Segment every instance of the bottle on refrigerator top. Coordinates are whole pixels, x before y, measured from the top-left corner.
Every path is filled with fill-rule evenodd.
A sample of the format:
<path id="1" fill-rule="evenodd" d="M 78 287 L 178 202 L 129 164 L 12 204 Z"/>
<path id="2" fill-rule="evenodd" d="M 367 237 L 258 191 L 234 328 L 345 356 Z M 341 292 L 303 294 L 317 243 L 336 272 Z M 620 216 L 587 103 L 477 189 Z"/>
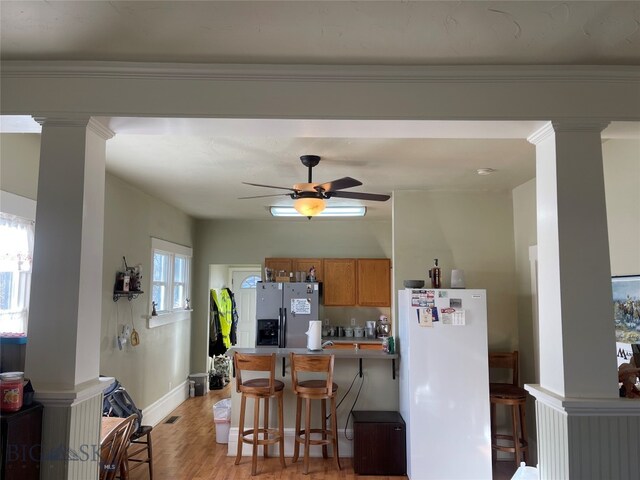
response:
<path id="1" fill-rule="evenodd" d="M 434 266 L 433 268 L 429 270 L 429 276 L 431 280 L 432 288 L 441 288 L 441 270 L 439 266 L 438 265 L 438 259 L 434 259 Z"/>

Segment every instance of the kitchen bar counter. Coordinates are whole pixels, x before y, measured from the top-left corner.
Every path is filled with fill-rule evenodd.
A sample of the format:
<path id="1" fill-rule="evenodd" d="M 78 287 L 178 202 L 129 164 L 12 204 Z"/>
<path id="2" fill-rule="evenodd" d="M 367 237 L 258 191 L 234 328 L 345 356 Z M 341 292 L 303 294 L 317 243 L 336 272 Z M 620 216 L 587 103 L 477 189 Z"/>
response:
<path id="1" fill-rule="evenodd" d="M 310 351 L 305 348 L 287 348 L 265 347 L 249 348 L 232 347 L 225 354 L 232 357 L 235 352 L 249 354 L 273 354 L 277 355 L 276 378 L 285 384 L 284 397 L 285 456 L 290 457 L 293 451 L 293 439 L 295 428 L 296 398 L 292 390 L 289 356 L 291 352 L 303 355 L 334 355 L 335 360 L 334 373 L 334 381 L 338 386 L 338 401 L 341 405 L 337 411 L 339 430 L 339 448 L 341 456 L 351 457 L 353 446 L 350 425 L 350 411 L 355 408 L 368 411 L 394 411 L 398 409 L 399 393 L 395 371 L 398 354 L 389 354 L 380 350 L 345 348 L 332 349 L 328 348 L 320 351 Z M 240 395 L 233 385 L 231 393 L 231 422 L 228 449 L 227 454 L 233 456 L 237 452 L 238 429 L 240 406 Z M 322 422 L 314 404 L 311 423 L 313 428 L 318 428 Z M 270 402 L 270 421 L 272 428 L 277 415 L 275 408 L 276 402 Z M 253 420 L 253 409 L 248 407 L 245 419 L 245 425 L 251 425 Z M 322 450 L 320 446 L 311 446 L 311 456 L 322 456 Z M 243 455 L 251 455 L 250 445 L 243 445 Z M 248 378 L 252 375 L 262 376 L 258 373 L 247 372 Z M 271 450 L 274 455 L 276 450 L 272 446 Z"/>
<path id="2" fill-rule="evenodd" d="M 392 354 L 386 353 L 381 350 L 349 349 L 333 349 L 327 348 L 320 351 L 311 351 L 305 348 L 280 348 L 270 347 L 248 348 L 242 348 L 232 347 L 227 352 L 227 356 L 232 356 L 235 351 L 247 354 L 268 354 L 276 353 L 277 358 L 284 357 L 288 358 L 290 353 L 312 355 L 334 355 L 336 359 L 370 359 L 393 360 L 399 358 L 397 353 Z"/>

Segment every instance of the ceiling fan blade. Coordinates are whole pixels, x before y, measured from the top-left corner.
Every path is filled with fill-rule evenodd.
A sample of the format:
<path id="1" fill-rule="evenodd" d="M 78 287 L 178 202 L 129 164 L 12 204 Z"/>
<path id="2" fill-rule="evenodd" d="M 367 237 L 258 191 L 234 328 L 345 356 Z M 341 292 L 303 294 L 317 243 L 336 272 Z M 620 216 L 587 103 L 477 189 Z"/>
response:
<path id="1" fill-rule="evenodd" d="M 260 184 L 245 182 L 241 182 L 244 184 L 254 186 L 262 187 L 279 189 L 293 191 L 291 192 L 296 192 L 296 190 L 292 188 L 269 185 Z"/>
<path id="2" fill-rule="evenodd" d="M 356 192 L 345 192 L 340 191 L 336 192 L 329 192 L 329 198 L 335 197 L 355 199 L 374 201 L 386 201 L 390 199 L 390 195 L 379 194 Z"/>
<path id="3" fill-rule="evenodd" d="M 362 185 L 362 182 L 350 177 L 344 177 L 339 179 L 329 182 L 324 183 L 315 187 L 315 190 L 321 192 L 331 192 L 344 189 Z"/>
<path id="4" fill-rule="evenodd" d="M 271 194 L 269 195 L 250 196 L 246 197 L 238 197 L 238 199 L 246 199 L 263 198 L 272 197 L 287 196 L 291 196 L 291 194 Z"/>

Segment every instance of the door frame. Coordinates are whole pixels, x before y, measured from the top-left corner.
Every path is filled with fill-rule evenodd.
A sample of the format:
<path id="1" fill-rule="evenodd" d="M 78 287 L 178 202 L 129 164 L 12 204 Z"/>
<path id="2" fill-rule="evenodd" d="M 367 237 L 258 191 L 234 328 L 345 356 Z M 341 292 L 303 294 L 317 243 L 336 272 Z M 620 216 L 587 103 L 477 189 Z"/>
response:
<path id="1" fill-rule="evenodd" d="M 234 290 L 233 279 L 233 273 L 238 272 L 247 272 L 256 271 L 260 272 L 260 277 L 262 272 L 262 265 L 257 263 L 257 266 L 244 266 L 240 267 L 230 266 L 228 269 L 228 279 L 227 283 L 230 287 L 232 291 Z"/>

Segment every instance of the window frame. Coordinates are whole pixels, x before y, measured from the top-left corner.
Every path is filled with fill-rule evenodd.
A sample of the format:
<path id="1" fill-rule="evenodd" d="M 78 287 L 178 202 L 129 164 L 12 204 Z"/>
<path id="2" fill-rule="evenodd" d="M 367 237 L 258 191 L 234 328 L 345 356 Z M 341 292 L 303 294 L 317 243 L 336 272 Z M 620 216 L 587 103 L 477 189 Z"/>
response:
<path id="1" fill-rule="evenodd" d="M 153 316 L 149 315 L 149 327 L 151 328 L 188 319 L 190 319 L 191 309 L 176 307 L 173 306 L 174 294 L 174 288 L 177 284 L 184 286 L 184 299 L 190 298 L 191 286 L 192 255 L 193 249 L 189 247 L 153 237 L 151 237 L 150 289 L 149 298 L 149 312 L 153 312 L 153 287 L 157 284 L 162 284 L 166 286 L 165 299 L 165 305 L 156 306 L 156 311 L 157 315 Z M 154 260 L 156 253 L 169 256 L 166 275 L 162 281 L 154 281 Z M 174 277 L 175 257 L 185 258 L 185 269 L 184 282 L 175 282 Z"/>
<path id="2" fill-rule="evenodd" d="M 12 272 L 11 283 L 11 297 L 10 304 L 15 308 L 10 308 L 2 311 L 3 314 L 13 315 L 18 314 L 24 314 L 26 317 L 24 321 L 24 335 L 28 336 L 28 325 L 30 306 L 30 292 L 33 263 L 28 270 L 20 270 Z M 28 221 L 32 222 L 35 230 L 36 208 L 37 204 L 35 200 L 21 196 L 0 189 L 0 199 L 1 211 L 7 214 L 16 216 Z M 0 325 L 0 332 L 4 329 Z"/>

